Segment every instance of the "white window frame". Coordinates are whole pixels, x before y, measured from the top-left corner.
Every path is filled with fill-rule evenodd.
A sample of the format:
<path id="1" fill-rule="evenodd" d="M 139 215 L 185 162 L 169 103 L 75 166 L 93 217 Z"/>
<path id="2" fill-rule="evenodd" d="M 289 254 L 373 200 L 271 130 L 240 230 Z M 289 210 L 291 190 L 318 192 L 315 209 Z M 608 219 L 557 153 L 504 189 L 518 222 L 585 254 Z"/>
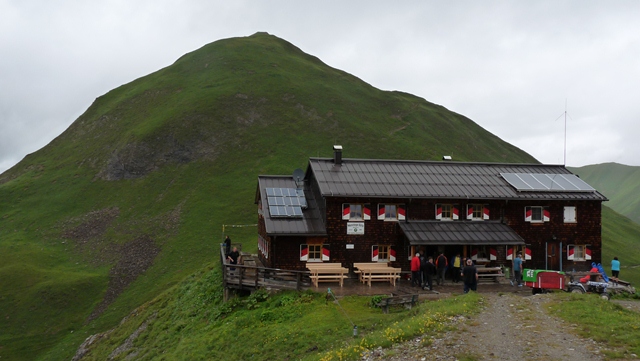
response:
<path id="1" fill-rule="evenodd" d="M 378 220 L 395 222 L 402 221 L 406 219 L 404 204 L 392 203 L 380 203 L 377 207 L 377 218 Z M 392 212 L 389 211 L 392 210 Z"/>
<path id="2" fill-rule="evenodd" d="M 449 203 L 435 203 L 435 219 L 442 221 L 455 221 L 460 219 L 460 211 L 459 204 Z M 440 208 L 440 213 L 438 213 L 438 208 Z M 445 217 L 445 214 L 449 215 Z"/>
<path id="3" fill-rule="evenodd" d="M 578 262 L 583 261 L 591 261 L 592 257 L 587 250 L 590 249 L 590 245 L 586 245 L 582 244 L 580 245 L 574 244 L 570 244 L 568 245 L 567 246 L 567 259 L 570 261 Z M 571 249 L 573 249 L 573 255 L 572 259 L 568 257 Z M 582 255 L 580 256 L 582 257 L 577 257 L 578 254 Z M 578 248 L 581 251 L 577 252 Z"/>
<path id="4" fill-rule="evenodd" d="M 544 223 L 550 221 L 550 215 L 545 216 L 545 210 L 549 213 L 548 207 L 544 206 L 526 206 L 524 209 L 524 214 L 525 222 L 536 223 Z M 531 210 L 531 215 L 530 219 L 527 219 L 527 210 Z M 534 214 L 539 217 L 540 218 L 534 217 Z"/>
<path id="5" fill-rule="evenodd" d="M 343 215 L 341 219 L 351 221 L 367 221 L 371 219 L 371 215 L 366 213 L 367 209 L 370 213 L 371 212 L 370 208 L 370 204 L 360 203 L 343 203 Z M 349 208 L 349 212 L 348 219 L 344 212 L 346 206 L 350 207 Z"/>
<path id="6" fill-rule="evenodd" d="M 487 219 L 489 219 L 487 214 L 486 216 L 485 211 L 486 206 L 483 204 L 467 204 L 467 217 L 466 215 L 467 220 L 478 221 L 483 221 Z M 471 206 L 472 210 L 471 216 L 469 216 L 469 206 L 470 208 Z"/>
<path id="7" fill-rule="evenodd" d="M 377 244 L 379 245 L 374 245 L 371 247 L 372 251 L 372 261 L 375 262 L 383 263 L 388 262 L 392 262 L 396 260 L 396 258 L 391 256 L 392 254 L 393 247 L 392 245 L 384 244 Z M 378 253 L 377 258 L 377 260 L 373 260 L 373 248 L 377 248 Z M 383 259 L 382 255 L 386 255 Z"/>

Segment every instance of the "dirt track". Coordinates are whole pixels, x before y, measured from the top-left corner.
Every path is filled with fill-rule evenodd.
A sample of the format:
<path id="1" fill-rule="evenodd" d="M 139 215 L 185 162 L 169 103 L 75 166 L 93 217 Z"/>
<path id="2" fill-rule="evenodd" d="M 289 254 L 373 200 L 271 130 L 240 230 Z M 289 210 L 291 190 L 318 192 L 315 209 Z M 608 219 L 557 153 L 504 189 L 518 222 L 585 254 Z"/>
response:
<path id="1" fill-rule="evenodd" d="M 454 321 L 455 331 L 451 331 L 435 337 L 425 343 L 419 338 L 397 345 L 390 349 L 380 349 L 372 351 L 363 357 L 363 361 L 383 360 L 387 361 L 428 360 L 457 360 L 462 357 L 477 360 L 566 360 L 570 361 L 605 360 L 603 353 L 605 346 L 594 341 L 577 337 L 573 331 L 576 326 L 564 323 L 547 314 L 544 308 L 549 299 L 549 295 L 533 295 L 522 292 L 516 293 L 490 293 L 483 293 L 485 306 L 481 314 L 469 319 L 461 317 Z"/>

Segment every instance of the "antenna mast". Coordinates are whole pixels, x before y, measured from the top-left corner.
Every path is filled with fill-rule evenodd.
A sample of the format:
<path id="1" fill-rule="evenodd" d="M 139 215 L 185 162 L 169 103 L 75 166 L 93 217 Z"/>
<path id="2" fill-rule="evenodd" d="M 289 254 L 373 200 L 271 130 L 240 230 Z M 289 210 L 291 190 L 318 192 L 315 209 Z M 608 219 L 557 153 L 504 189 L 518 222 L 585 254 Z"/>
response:
<path id="1" fill-rule="evenodd" d="M 564 147 L 563 151 L 564 155 L 563 160 L 563 165 L 566 166 L 566 158 L 567 138 L 567 101 L 565 98 L 565 109 L 564 113 L 559 116 L 556 120 L 556 121 L 562 117 L 564 114 Z"/>
<path id="2" fill-rule="evenodd" d="M 567 135 L 567 99 L 565 99 L 565 103 L 564 122 L 564 151 L 563 166 L 566 166 L 566 155 Z"/>

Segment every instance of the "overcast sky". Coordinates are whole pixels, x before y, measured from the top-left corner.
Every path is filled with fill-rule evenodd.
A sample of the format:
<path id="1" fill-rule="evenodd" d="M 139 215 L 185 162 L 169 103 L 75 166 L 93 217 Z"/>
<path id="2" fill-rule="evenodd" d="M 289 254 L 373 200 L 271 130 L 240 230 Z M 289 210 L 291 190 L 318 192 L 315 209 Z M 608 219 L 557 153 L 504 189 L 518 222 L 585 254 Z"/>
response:
<path id="1" fill-rule="evenodd" d="M 566 105 L 566 165 L 575 166 L 611 162 L 640 166 L 640 90 L 640 1 L 348 1 L 299 1 L 135 0 L 67 1 L 0 0 L 0 173 L 30 153 L 40 149 L 65 130 L 99 96 L 116 87 L 167 66 L 186 53 L 223 38 L 248 36 L 261 30 L 284 39 L 335 68 L 342 69 L 383 90 L 398 90 L 410 93 L 464 115 L 506 141 L 526 151 L 543 163 L 564 164 Z"/>

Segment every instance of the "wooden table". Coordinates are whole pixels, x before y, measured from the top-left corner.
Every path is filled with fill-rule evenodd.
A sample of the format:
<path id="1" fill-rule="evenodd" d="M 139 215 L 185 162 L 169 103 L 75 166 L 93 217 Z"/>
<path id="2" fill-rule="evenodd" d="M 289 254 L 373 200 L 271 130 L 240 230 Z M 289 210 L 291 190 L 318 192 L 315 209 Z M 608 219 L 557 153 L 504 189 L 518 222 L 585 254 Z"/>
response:
<path id="1" fill-rule="evenodd" d="M 370 265 L 360 264 L 359 269 L 361 282 L 366 283 L 370 286 L 372 281 L 389 281 L 394 287 L 396 284 L 396 280 L 400 278 L 401 269 L 387 266 L 386 267 L 382 267 L 378 265 Z"/>
<path id="2" fill-rule="evenodd" d="M 499 282 L 497 278 L 506 276 L 502 273 L 502 269 L 499 267 L 476 267 L 477 273 L 478 271 L 478 276 L 479 280 L 481 279 L 485 279 L 492 280 L 495 282 Z"/>
<path id="3" fill-rule="evenodd" d="M 317 263 L 307 262 L 306 268 L 310 270 L 310 278 L 315 287 L 317 288 L 319 282 L 338 282 L 342 288 L 344 279 L 348 277 L 348 268 L 342 267 L 341 263 Z"/>

